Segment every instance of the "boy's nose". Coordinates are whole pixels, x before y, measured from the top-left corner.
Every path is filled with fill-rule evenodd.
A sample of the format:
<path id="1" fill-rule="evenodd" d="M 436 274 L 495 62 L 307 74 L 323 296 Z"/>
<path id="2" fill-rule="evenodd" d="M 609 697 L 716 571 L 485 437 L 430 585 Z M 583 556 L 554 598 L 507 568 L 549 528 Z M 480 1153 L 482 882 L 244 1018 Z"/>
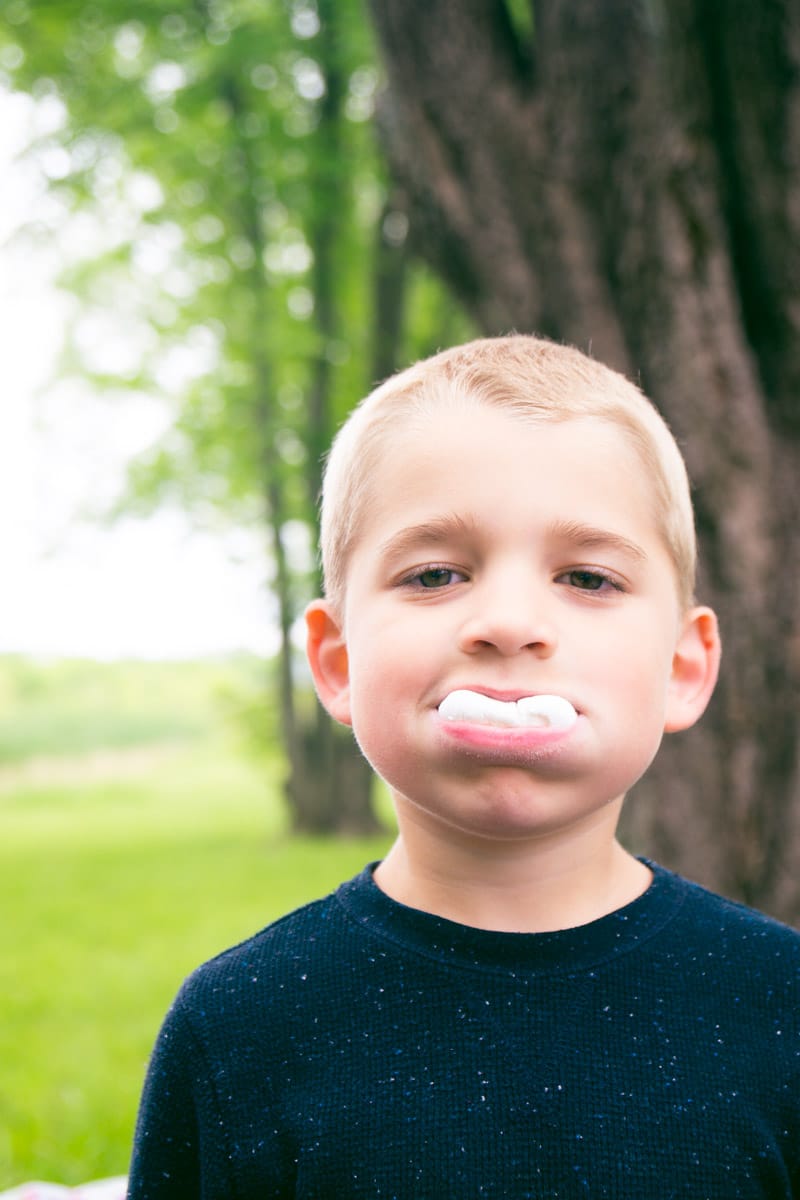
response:
<path id="1" fill-rule="evenodd" d="M 476 596 L 475 608 L 462 625 L 459 637 L 459 648 L 464 652 L 473 654 L 491 647 L 504 656 L 515 655 L 526 649 L 535 650 L 540 656 L 547 657 L 554 651 L 557 643 L 557 632 L 540 595 L 538 599 L 527 590 L 498 597 Z"/>

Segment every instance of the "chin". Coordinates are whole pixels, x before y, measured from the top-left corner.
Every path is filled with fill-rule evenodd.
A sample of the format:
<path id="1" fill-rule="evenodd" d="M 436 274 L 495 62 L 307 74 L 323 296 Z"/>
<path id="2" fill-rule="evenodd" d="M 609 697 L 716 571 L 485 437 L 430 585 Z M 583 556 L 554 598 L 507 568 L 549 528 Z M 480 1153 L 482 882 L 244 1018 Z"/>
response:
<path id="1" fill-rule="evenodd" d="M 468 803 L 448 807 L 413 804 L 418 812 L 426 811 L 429 818 L 466 836 L 501 843 L 523 842 L 567 832 L 595 819 L 601 814 L 607 815 L 616 798 L 596 798 L 582 797 L 580 802 L 564 788 L 554 791 L 552 787 L 532 786 L 530 777 L 526 775 L 523 780 L 498 782 L 473 788 Z"/>

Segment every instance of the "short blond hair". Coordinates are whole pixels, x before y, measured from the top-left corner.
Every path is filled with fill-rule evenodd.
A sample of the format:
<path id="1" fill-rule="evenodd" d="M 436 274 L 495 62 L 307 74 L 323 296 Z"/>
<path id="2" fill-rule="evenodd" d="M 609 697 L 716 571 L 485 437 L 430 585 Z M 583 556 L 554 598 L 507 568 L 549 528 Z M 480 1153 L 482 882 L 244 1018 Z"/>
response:
<path id="1" fill-rule="evenodd" d="M 334 440 L 326 462 L 321 502 L 321 549 L 325 594 L 335 608 L 342 612 L 348 562 L 370 494 L 371 481 L 392 434 L 435 407 L 469 403 L 499 408 L 523 419 L 558 422 L 581 417 L 596 417 L 615 424 L 628 436 L 653 486 L 656 516 L 662 537 L 675 566 L 680 603 L 687 609 L 693 600 L 696 563 L 696 542 L 689 482 L 682 455 L 667 424 L 644 394 L 631 381 L 576 349 L 533 336 L 515 335 L 478 339 L 439 353 L 395 374 L 370 393 L 351 413 Z"/>

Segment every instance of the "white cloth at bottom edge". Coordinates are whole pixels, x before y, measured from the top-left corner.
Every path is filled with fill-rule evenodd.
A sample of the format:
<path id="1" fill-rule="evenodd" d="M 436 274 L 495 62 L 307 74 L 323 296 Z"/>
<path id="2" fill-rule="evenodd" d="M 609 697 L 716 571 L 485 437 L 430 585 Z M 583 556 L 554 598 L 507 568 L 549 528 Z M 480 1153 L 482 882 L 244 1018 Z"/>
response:
<path id="1" fill-rule="evenodd" d="M 126 1192 L 127 1180 L 125 1176 L 95 1181 L 71 1187 L 38 1181 L 29 1182 L 0 1193 L 0 1200 L 124 1200 Z"/>

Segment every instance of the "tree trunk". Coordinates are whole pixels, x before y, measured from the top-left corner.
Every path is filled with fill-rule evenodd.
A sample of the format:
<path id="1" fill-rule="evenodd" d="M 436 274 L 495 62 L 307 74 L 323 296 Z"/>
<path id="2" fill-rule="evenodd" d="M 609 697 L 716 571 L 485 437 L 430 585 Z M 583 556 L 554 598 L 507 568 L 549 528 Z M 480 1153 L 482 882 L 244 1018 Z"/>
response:
<path id="1" fill-rule="evenodd" d="M 263 336 L 271 317 L 269 284 L 264 274 L 265 243 L 258 200 L 257 173 L 252 162 L 250 141 L 242 136 L 239 150 L 248 185 L 242 190 L 240 225 L 254 251 L 250 280 L 253 326 L 250 337 L 254 383 L 250 421 L 257 442 L 264 492 L 266 521 L 271 531 L 280 635 L 278 697 L 282 740 L 288 766 L 284 789 L 291 825 L 296 832 L 319 834 L 371 834 L 380 828 L 372 802 L 372 772 L 350 736 L 341 736 L 328 714 L 317 704 L 308 716 L 298 697 L 291 630 L 297 613 L 297 589 L 283 545 L 283 532 L 289 516 L 286 500 L 286 472 L 275 447 L 276 416 L 273 371 Z M 328 444 L 332 432 L 330 366 L 326 348 L 337 333 L 332 256 L 337 230 L 336 202 L 330 190 L 341 174 L 332 172 L 310 239 L 314 253 L 313 286 L 320 351 L 312 365 L 307 424 L 309 448 L 306 482 L 309 495 L 308 511 L 315 511 L 320 484 L 321 448 Z M 337 128 L 344 85 L 327 45 L 328 88 L 321 112 L 321 137 L 326 161 L 336 154 Z M 246 113 L 238 79 L 233 75 L 225 81 L 225 94 L 234 116 L 240 118 Z"/>
<path id="2" fill-rule="evenodd" d="M 527 23 L 519 5 L 496 0 L 369 0 L 388 72 L 380 123 L 393 171 L 410 200 L 414 241 L 486 332 L 537 331 L 575 344 L 639 381 L 669 421 L 685 453 L 694 486 L 702 562 L 698 596 L 720 614 L 725 650 L 721 681 L 709 711 L 697 730 L 668 739 L 656 763 L 629 801 L 625 830 L 628 843 L 717 888 L 791 920 L 800 917 L 798 838 L 800 799 L 800 624 L 795 594 L 800 578 L 800 7 L 792 0 L 669 0 L 538 0 Z"/>

